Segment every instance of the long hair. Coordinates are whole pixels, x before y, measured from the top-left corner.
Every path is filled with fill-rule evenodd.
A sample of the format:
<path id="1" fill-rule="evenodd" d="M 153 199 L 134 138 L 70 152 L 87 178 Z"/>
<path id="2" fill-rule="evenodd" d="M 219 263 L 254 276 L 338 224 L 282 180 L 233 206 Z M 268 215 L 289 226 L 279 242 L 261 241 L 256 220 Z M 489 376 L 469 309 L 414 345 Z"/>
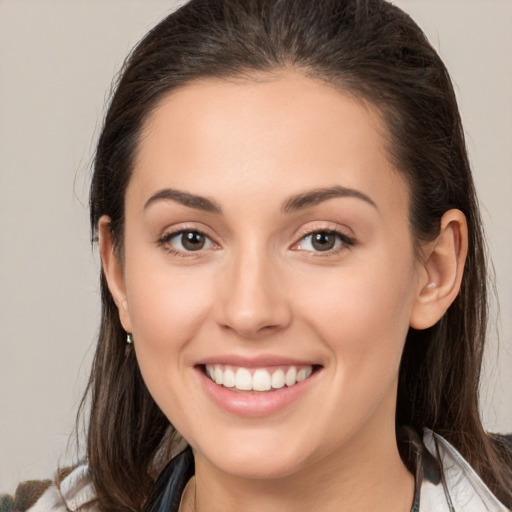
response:
<path id="1" fill-rule="evenodd" d="M 408 182 L 411 193 L 410 221 L 416 246 L 437 236 L 443 212 L 458 207 L 468 219 L 469 251 L 460 293 L 441 321 L 425 331 L 409 330 L 400 368 L 396 425 L 408 425 L 420 431 L 426 426 L 448 438 L 503 501 L 511 500 L 512 478 L 503 462 L 499 445 L 485 434 L 479 416 L 478 389 L 487 318 L 486 261 L 481 222 L 455 95 L 446 68 L 417 25 L 403 11 L 383 0 L 192 0 L 154 27 L 128 56 L 111 100 L 97 147 L 90 199 L 93 240 L 97 238 L 97 222 L 103 214 L 110 217 L 114 244 L 121 258 L 123 247 L 124 199 L 144 122 L 170 91 L 199 78 L 249 76 L 253 73 L 268 72 L 288 67 L 333 85 L 376 105 L 387 124 L 387 148 L 395 166 Z M 100 507 L 105 510 L 140 510 L 148 496 L 160 464 L 169 458 L 176 435 L 172 426 L 154 402 L 144 384 L 133 351 L 125 352 L 125 337 L 115 305 L 102 275 L 102 315 L 97 350 L 89 383 L 90 401 L 87 453 Z"/>

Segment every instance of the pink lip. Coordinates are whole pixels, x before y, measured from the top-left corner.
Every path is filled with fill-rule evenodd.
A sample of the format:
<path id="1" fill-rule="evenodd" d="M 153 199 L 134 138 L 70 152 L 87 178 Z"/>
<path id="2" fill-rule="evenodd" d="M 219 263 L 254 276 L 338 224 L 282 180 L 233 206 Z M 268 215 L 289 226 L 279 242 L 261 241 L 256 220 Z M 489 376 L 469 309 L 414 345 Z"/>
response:
<path id="1" fill-rule="evenodd" d="M 263 355 L 255 357 L 246 357 L 230 354 L 210 357 L 203 359 L 196 364 L 201 365 L 210 365 L 219 364 L 249 368 L 259 368 L 271 366 L 289 366 L 293 365 L 300 366 L 314 365 L 317 364 L 310 361 L 272 355 Z"/>
<path id="2" fill-rule="evenodd" d="M 239 416 L 250 418 L 262 417 L 278 413 L 290 405 L 304 395 L 315 381 L 320 371 L 315 372 L 308 378 L 290 387 L 285 386 L 283 388 L 259 394 L 241 393 L 236 392 L 215 383 L 205 374 L 202 366 L 196 366 L 195 369 L 201 385 L 205 392 L 216 405 L 229 413 Z M 264 361 L 257 361 L 260 366 L 265 362 L 265 366 L 272 366 L 267 359 Z M 238 357 L 236 366 L 242 366 L 247 367 L 247 363 L 244 365 L 240 364 L 240 360 Z M 278 364 L 299 364 L 297 363 L 283 363 L 281 358 Z M 226 363 L 225 358 L 222 362 Z"/>

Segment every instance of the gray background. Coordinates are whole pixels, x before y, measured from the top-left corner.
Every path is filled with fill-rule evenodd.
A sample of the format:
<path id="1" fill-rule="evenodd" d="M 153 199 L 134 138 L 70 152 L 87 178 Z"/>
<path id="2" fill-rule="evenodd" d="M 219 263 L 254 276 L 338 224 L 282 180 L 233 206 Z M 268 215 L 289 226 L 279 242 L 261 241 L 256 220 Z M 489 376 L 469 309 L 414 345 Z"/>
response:
<path id="1" fill-rule="evenodd" d="M 58 464 L 66 464 L 77 458 L 74 442 L 68 443 L 77 407 L 86 380 L 98 324 L 98 259 L 89 242 L 87 201 L 90 161 L 112 79 L 132 45 L 176 4 L 170 0 L 0 0 L 0 491 L 13 492 L 17 482 L 24 479 L 50 477 Z M 501 312 L 493 305 L 482 395 L 482 412 L 487 429 L 512 432 L 512 268 L 510 264 L 512 248 L 512 2 L 508 0 L 404 0 L 395 2 L 411 14 L 425 31 L 448 65 L 457 90 L 495 268 Z"/>

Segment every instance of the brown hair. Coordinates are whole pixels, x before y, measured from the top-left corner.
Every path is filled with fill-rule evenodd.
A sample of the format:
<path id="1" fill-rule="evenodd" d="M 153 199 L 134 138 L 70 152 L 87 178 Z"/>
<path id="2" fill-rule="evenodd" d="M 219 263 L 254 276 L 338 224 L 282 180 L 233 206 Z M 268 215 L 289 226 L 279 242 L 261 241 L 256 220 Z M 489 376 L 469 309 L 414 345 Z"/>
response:
<path id="1" fill-rule="evenodd" d="M 442 435 L 454 445 L 503 501 L 511 500 L 512 476 L 505 466 L 499 446 L 485 434 L 479 417 L 478 389 L 487 315 L 485 250 L 480 217 L 454 92 L 445 66 L 418 26 L 400 9 L 383 0 L 192 0 L 153 28 L 137 46 L 127 60 L 110 103 L 98 143 L 90 199 L 92 232 L 96 240 L 99 217 L 109 215 L 115 245 L 122 254 L 123 236 L 124 194 L 131 174 L 139 136 L 145 120 L 170 91 L 198 78 L 238 76 L 290 67 L 330 83 L 377 105 L 387 122 L 390 155 L 411 186 L 410 222 L 417 244 L 437 236 L 442 214 L 456 207 L 466 215 L 469 231 L 469 252 L 460 294 L 442 319 L 430 329 L 408 333 L 400 371 L 396 424 L 409 425 L 420 431 L 426 426 Z M 144 386 L 133 351 L 125 353 L 125 334 L 119 321 L 118 312 L 102 275 L 102 317 L 97 350 L 88 389 L 91 397 L 87 453 L 100 507 L 105 510 L 140 510 L 148 495 L 160 463 L 168 459 L 175 432 Z"/>

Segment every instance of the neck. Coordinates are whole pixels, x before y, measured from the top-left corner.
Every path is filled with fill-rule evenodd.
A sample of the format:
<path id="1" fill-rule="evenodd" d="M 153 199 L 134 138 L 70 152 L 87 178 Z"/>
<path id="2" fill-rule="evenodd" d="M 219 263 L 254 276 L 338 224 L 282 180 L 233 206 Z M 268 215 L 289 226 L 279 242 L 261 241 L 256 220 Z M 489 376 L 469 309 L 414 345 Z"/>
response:
<path id="1" fill-rule="evenodd" d="M 414 479 L 404 466 L 399 455 L 394 434 L 384 440 L 385 434 L 380 431 L 380 437 L 373 436 L 370 442 L 352 443 L 350 449 L 343 452 L 330 453 L 325 457 L 306 469 L 279 478 L 267 479 L 246 479 L 220 472 L 199 454 L 195 453 L 196 473 L 183 496 L 181 511 L 208 512 L 232 512 L 242 510 L 246 512 L 281 512 L 285 510 L 300 512 L 320 511 L 325 512 L 359 512 L 363 510 L 374 510 L 400 512 L 410 512 L 414 491 Z"/>

